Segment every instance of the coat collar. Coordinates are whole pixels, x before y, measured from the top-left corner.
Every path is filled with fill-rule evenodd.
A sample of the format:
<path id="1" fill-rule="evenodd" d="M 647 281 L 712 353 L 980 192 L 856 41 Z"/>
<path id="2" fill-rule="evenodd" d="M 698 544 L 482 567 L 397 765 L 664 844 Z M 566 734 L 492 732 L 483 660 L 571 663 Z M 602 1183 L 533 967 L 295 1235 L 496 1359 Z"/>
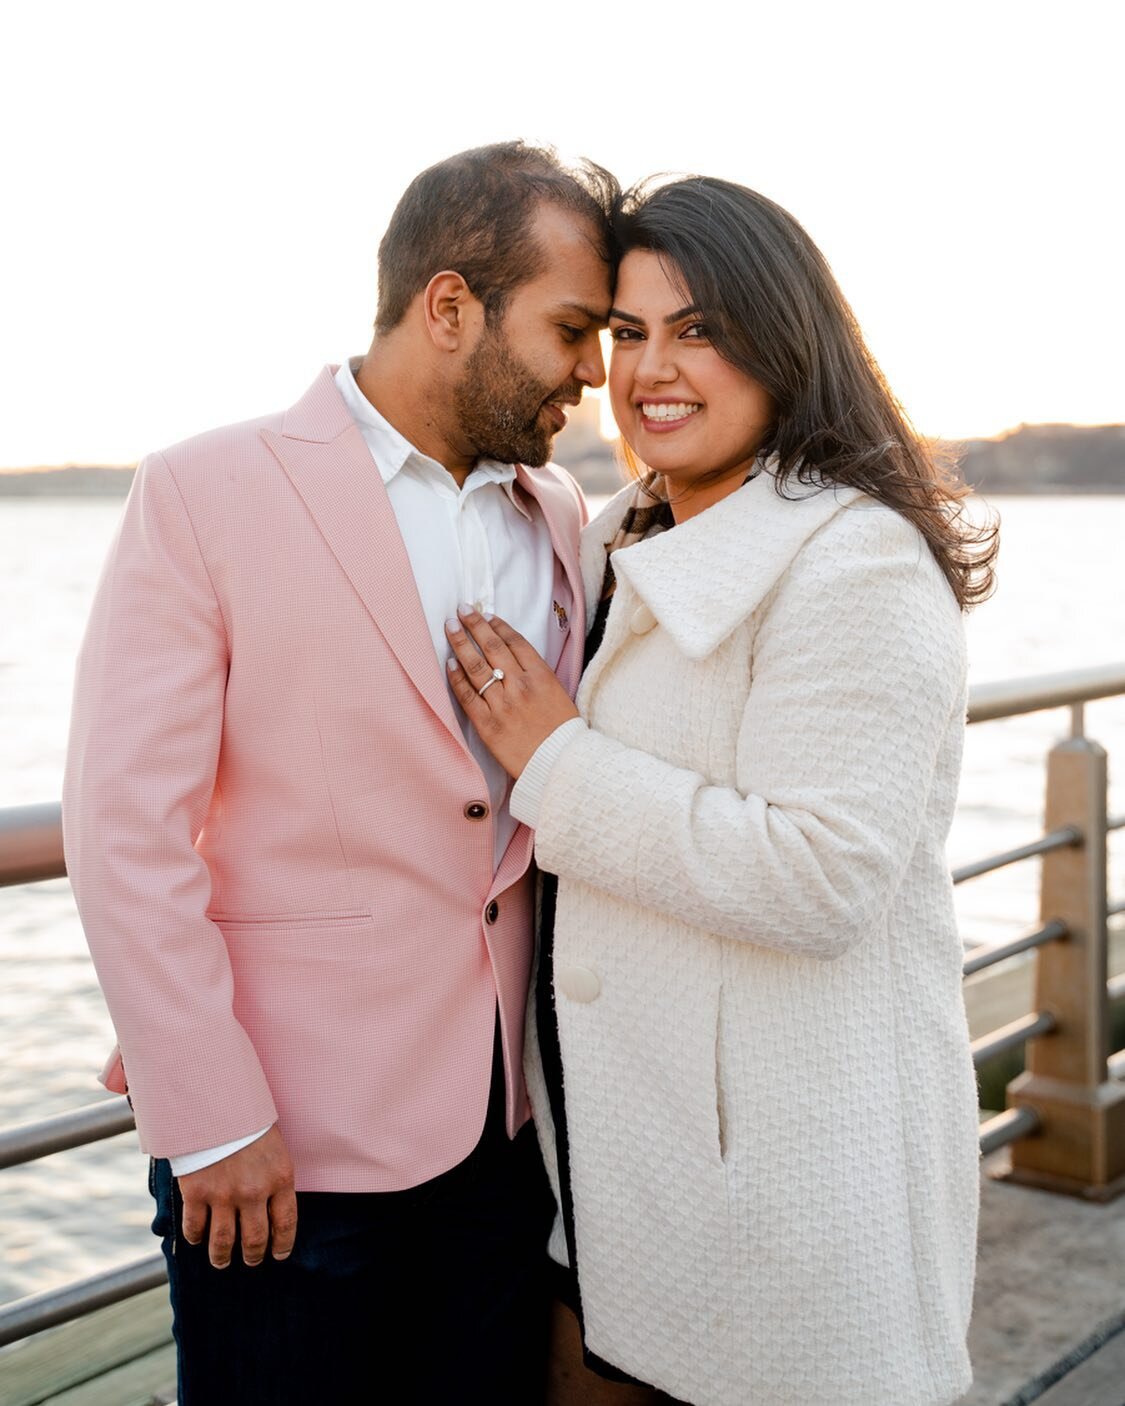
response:
<path id="1" fill-rule="evenodd" d="M 314 382 L 299 400 L 285 413 L 281 433 L 285 438 L 323 444 L 331 442 L 347 429 L 354 426 L 354 421 L 335 383 L 336 366 L 325 366 Z"/>
<path id="2" fill-rule="evenodd" d="M 840 511 L 863 495 L 855 488 L 830 485 L 789 485 L 786 498 L 777 493 L 774 474 L 768 469 L 701 514 L 676 527 L 613 553 L 613 563 L 618 579 L 628 584 L 688 658 L 702 659 L 711 653 L 756 609 L 808 539 Z M 602 582 L 607 544 L 612 539 L 633 497 L 632 485 L 616 496 L 587 528 L 582 540 L 582 561 L 587 600 L 595 609 Z"/>

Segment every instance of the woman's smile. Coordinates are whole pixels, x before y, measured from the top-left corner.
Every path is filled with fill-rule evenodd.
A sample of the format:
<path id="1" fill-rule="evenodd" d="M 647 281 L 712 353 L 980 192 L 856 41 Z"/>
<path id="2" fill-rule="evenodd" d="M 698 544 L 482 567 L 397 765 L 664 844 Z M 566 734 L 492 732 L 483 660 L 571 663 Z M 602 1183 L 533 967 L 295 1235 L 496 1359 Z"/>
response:
<path id="1" fill-rule="evenodd" d="M 682 427 L 705 408 L 701 403 L 681 400 L 672 401 L 650 398 L 646 398 L 635 402 L 646 431 L 657 433 L 665 433 Z"/>

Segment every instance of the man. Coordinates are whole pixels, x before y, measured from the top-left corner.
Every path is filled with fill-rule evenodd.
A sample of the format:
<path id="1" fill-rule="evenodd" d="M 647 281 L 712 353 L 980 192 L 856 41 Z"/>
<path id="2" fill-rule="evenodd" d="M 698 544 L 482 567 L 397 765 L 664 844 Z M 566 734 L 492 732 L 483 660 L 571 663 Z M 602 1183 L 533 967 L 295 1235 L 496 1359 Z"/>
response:
<path id="1" fill-rule="evenodd" d="M 594 166 L 567 172 L 550 152 L 513 142 L 463 153 L 426 170 L 405 192 L 380 246 L 377 330 L 367 355 L 323 374 L 288 413 L 215 431 L 144 460 L 98 592 L 79 664 L 64 807 L 67 866 L 120 1044 L 103 1077 L 133 1100 L 168 1261 L 180 1356 L 180 1406 L 234 1402 L 533 1402 L 544 1353 L 543 1244 L 549 1218 L 521 1074 L 523 1014 L 531 953 L 531 835 L 507 814 L 508 782 L 456 708 L 447 684 L 445 622 L 463 602 L 512 620 L 575 688 L 584 644 L 577 541 L 584 506 L 572 480 L 545 465 L 568 406 L 605 379 L 598 338 L 610 306 L 609 175 Z"/>

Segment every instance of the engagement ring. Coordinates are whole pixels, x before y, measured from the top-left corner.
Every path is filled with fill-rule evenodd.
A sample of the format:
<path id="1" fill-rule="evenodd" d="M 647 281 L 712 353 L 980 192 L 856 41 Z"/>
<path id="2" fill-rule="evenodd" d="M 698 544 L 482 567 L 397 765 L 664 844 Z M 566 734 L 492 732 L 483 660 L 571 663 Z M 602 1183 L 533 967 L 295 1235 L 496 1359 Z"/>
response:
<path id="1" fill-rule="evenodd" d="M 505 676 L 503 670 L 497 668 L 493 668 L 491 677 L 478 691 L 479 696 L 483 697 L 484 693 L 494 683 L 503 680 Z"/>

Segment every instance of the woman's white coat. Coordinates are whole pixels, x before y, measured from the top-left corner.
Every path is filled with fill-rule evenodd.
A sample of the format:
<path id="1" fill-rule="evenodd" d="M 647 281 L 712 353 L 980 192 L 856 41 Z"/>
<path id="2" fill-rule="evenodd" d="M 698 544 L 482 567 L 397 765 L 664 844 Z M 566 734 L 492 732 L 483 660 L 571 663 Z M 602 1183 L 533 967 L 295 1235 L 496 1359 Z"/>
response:
<path id="1" fill-rule="evenodd" d="M 971 1380 L 965 1341 L 972 1292 L 979 1179 L 975 1083 L 962 1002 L 961 958 L 945 851 L 962 753 L 966 667 L 960 609 L 920 534 L 898 514 L 851 489 L 798 489 L 798 502 L 778 496 L 768 471 L 692 520 L 613 554 L 618 583 L 603 642 L 577 696 L 584 720 L 546 777 L 536 814 L 539 864 L 560 877 L 554 956 L 580 1280 L 589 1347 L 617 1366 L 697 1406 L 922 1406 L 953 1401 Z M 625 489 L 585 531 L 582 547 L 590 618 L 599 595 L 606 551 L 632 495 Z M 557 1178 L 550 1112 L 531 1021 L 527 1078 L 549 1170 Z M 565 1242 L 557 1225 L 551 1252 L 565 1262 Z"/>

